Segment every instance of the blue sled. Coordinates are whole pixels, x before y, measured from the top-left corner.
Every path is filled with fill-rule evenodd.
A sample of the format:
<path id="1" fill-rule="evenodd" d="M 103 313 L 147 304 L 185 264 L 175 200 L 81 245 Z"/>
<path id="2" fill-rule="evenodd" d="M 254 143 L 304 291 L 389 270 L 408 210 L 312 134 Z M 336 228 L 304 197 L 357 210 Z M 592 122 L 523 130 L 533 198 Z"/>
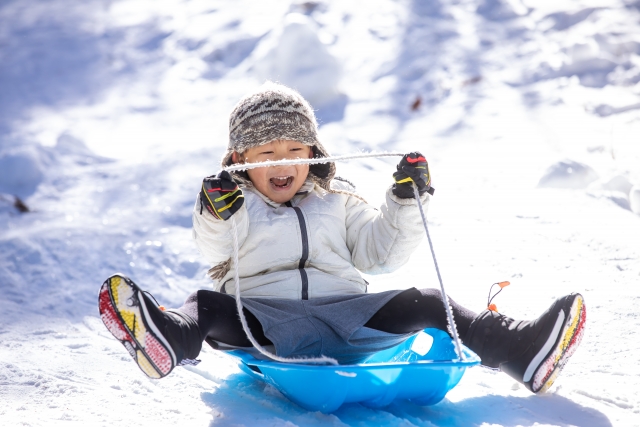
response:
<path id="1" fill-rule="evenodd" d="M 361 364 L 340 366 L 292 364 L 257 359 L 244 351 L 236 350 L 227 352 L 237 359 L 240 368 L 246 373 L 273 386 L 293 402 L 308 410 L 327 413 L 335 411 L 344 403 L 357 402 L 370 407 L 377 408 L 386 406 L 396 399 L 406 399 L 418 405 L 433 405 L 441 401 L 450 390 L 457 385 L 466 369 L 480 363 L 479 357 L 463 345 L 464 361 L 457 360 L 457 356 L 450 336 L 444 331 L 429 328 L 394 347 L 374 354 Z"/>

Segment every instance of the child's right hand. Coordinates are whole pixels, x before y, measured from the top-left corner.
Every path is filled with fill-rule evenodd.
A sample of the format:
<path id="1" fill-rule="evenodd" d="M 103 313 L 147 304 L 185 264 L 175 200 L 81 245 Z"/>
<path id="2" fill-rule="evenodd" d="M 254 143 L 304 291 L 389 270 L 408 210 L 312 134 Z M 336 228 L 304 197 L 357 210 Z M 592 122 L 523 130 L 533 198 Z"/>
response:
<path id="1" fill-rule="evenodd" d="M 239 187 L 228 172 L 222 171 L 216 176 L 212 176 L 204 178 L 200 193 L 201 215 L 203 211 L 203 206 L 217 219 L 227 220 L 236 212 L 240 209 L 244 202 L 244 195 Z"/>

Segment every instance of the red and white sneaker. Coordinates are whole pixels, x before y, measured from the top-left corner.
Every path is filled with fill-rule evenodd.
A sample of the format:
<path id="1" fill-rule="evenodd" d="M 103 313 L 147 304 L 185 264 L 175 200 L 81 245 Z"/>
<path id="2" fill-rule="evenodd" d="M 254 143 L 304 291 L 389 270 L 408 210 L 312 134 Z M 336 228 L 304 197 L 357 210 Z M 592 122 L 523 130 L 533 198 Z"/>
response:
<path id="1" fill-rule="evenodd" d="M 200 350 L 202 342 L 196 322 L 187 315 L 178 311 L 163 311 L 153 302 L 149 296 L 127 277 L 117 274 L 104 281 L 99 294 L 99 308 L 101 317 L 106 327 L 124 346 L 143 372 L 151 378 L 161 378 L 167 375 L 186 357 L 185 349 L 195 358 Z"/>

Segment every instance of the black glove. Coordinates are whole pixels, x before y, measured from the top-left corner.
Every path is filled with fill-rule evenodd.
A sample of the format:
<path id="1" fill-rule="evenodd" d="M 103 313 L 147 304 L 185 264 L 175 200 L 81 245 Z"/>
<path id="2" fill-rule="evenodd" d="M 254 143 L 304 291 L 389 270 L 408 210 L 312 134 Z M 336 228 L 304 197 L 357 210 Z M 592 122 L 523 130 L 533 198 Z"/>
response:
<path id="1" fill-rule="evenodd" d="M 393 175 L 395 182 L 392 188 L 392 193 L 398 197 L 405 199 L 414 197 L 413 182 L 417 185 L 420 196 L 427 192 L 433 196 L 435 189 L 430 186 L 431 180 L 428 164 L 424 156 L 418 152 L 413 152 L 408 154 L 404 155 L 402 159 L 397 166 L 397 170 Z"/>
<path id="2" fill-rule="evenodd" d="M 244 202 L 244 196 L 242 191 L 232 178 L 228 172 L 222 171 L 216 176 L 212 176 L 204 178 L 200 193 L 201 215 L 204 207 L 217 219 L 227 220 L 236 212 L 240 209 Z"/>

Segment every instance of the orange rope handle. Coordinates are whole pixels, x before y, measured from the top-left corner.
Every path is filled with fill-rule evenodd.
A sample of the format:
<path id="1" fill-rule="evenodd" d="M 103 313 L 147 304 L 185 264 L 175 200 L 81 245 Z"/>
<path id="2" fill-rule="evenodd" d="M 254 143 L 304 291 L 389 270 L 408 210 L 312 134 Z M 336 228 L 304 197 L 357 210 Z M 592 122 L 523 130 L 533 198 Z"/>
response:
<path id="1" fill-rule="evenodd" d="M 510 281 L 501 281 L 503 282 L 499 282 L 492 284 L 492 285 L 489 292 L 488 302 L 487 306 L 487 310 L 498 312 L 498 310 L 496 304 L 492 303 L 492 301 L 505 287 L 510 285 Z M 492 288 L 497 285 L 500 289 L 492 296 L 491 297 Z"/>

